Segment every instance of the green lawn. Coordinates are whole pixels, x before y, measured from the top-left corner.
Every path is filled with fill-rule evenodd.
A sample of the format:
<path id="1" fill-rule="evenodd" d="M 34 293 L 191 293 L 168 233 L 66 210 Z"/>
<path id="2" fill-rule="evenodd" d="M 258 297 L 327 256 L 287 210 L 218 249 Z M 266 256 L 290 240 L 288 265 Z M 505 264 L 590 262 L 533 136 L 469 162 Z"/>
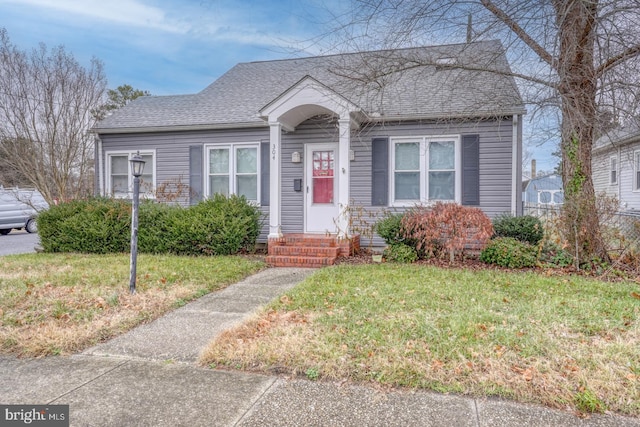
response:
<path id="1" fill-rule="evenodd" d="M 640 416 L 640 287 L 637 283 L 605 282 L 574 276 L 547 276 L 542 273 L 509 273 L 492 270 L 470 271 L 430 267 L 384 264 L 360 266 L 340 266 L 319 271 L 279 300 L 250 322 L 225 334 L 211 344 L 201 360 L 203 364 L 273 372 L 290 372 L 311 378 L 344 379 L 479 395 L 498 395 L 518 400 L 589 412 L 610 411 Z"/>
<path id="2" fill-rule="evenodd" d="M 76 352 L 121 333 L 143 322 L 154 319 L 192 299 L 222 288 L 264 267 L 264 262 L 243 257 L 190 257 L 138 255 L 137 294 L 129 294 L 129 255 L 31 254 L 2 257 L 0 273 L 0 352 L 26 356 L 41 356 Z"/>

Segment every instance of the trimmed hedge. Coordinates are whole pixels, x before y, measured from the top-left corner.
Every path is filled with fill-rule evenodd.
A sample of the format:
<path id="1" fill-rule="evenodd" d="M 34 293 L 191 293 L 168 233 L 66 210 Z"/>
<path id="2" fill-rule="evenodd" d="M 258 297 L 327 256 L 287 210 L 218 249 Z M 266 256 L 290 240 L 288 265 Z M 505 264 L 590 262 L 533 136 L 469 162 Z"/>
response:
<path id="1" fill-rule="evenodd" d="M 504 214 L 494 219 L 493 224 L 495 236 L 500 237 L 510 237 L 525 242 L 536 245 L 543 239 L 544 235 L 543 225 L 539 218 L 529 215 L 515 217 L 508 214 Z"/>
<path id="2" fill-rule="evenodd" d="M 42 246 L 46 252 L 75 252 L 100 254 L 126 252 L 130 246 L 131 205 L 127 201 L 117 199 L 98 198 L 86 200 L 77 200 L 52 206 L 38 215 L 38 231 Z"/>
<path id="3" fill-rule="evenodd" d="M 183 255 L 226 255 L 253 250 L 260 230 L 262 215 L 258 207 L 254 206 L 243 197 L 216 195 L 212 198 L 187 208 L 148 201 L 141 201 L 139 215 L 138 251 L 150 253 L 169 253 Z M 130 251 L 130 240 L 131 206 L 127 200 L 97 198 L 70 202 L 53 206 L 38 217 L 39 232 L 43 248 L 48 252 L 110 253 Z"/>

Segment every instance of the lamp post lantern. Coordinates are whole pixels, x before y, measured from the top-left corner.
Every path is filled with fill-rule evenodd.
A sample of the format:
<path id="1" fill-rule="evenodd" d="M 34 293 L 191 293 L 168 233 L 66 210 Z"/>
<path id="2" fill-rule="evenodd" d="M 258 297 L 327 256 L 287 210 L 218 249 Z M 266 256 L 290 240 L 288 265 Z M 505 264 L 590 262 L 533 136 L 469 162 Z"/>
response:
<path id="1" fill-rule="evenodd" d="M 139 195 L 140 177 L 143 173 L 145 162 L 138 150 L 138 152 L 130 158 L 131 172 L 134 178 L 133 183 L 132 211 L 131 234 L 130 277 L 129 287 L 131 295 L 136 293 L 137 250 L 138 220 Z"/>

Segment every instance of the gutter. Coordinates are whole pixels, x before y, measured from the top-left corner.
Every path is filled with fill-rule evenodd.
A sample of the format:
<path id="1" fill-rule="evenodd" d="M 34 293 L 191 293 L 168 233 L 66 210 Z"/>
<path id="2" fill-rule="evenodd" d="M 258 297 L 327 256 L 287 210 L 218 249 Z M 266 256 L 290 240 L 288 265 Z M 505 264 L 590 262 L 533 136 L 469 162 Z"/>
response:
<path id="1" fill-rule="evenodd" d="M 119 134 L 142 133 L 169 132 L 189 131 L 212 130 L 234 129 L 243 128 L 268 128 L 268 124 L 261 122 L 246 122 L 242 123 L 205 124 L 193 125 L 183 125 L 161 126 L 139 127 L 104 128 L 93 128 L 92 131 L 98 134 Z"/>
<path id="2" fill-rule="evenodd" d="M 270 126 L 264 121 L 244 122 L 212 124 L 180 125 L 140 127 L 101 128 L 96 127 L 91 130 L 98 134 L 120 134 L 143 133 L 167 132 L 221 130 L 247 128 L 267 128 Z M 480 119 L 504 116 L 509 116 L 526 113 L 525 108 L 515 108 L 509 110 L 490 112 L 478 112 L 444 115 L 440 114 L 418 115 L 404 115 L 390 116 L 367 114 L 363 114 L 363 118 L 360 122 L 376 123 L 400 121 L 433 120 Z"/>

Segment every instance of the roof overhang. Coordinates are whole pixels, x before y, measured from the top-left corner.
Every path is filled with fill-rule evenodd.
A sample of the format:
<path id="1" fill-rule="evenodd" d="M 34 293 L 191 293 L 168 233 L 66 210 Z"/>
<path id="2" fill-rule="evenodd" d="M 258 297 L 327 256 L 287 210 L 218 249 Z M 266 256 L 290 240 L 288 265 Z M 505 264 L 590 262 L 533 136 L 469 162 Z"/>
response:
<path id="1" fill-rule="evenodd" d="M 638 142 L 640 142 L 640 129 L 638 130 L 629 132 L 628 134 L 621 136 L 607 136 L 601 137 L 601 140 L 596 141 L 592 150 L 593 153 L 598 153 L 609 150 L 614 147 L 619 147 Z"/>
<path id="2" fill-rule="evenodd" d="M 302 122 L 316 115 L 329 114 L 335 115 L 342 119 L 350 119 L 353 127 L 358 127 L 364 116 L 361 108 L 314 78 L 307 75 L 269 103 L 259 111 L 259 116 L 268 123 L 280 123 L 285 131 L 293 131 Z"/>
<path id="3" fill-rule="evenodd" d="M 169 132 L 192 131 L 222 130 L 229 129 L 263 128 L 268 126 L 262 121 L 256 121 L 254 122 L 243 122 L 223 123 L 211 124 L 189 125 L 175 125 L 147 127 L 130 127 L 108 128 L 93 128 L 91 131 L 96 134 L 120 134 L 143 133 Z"/>

